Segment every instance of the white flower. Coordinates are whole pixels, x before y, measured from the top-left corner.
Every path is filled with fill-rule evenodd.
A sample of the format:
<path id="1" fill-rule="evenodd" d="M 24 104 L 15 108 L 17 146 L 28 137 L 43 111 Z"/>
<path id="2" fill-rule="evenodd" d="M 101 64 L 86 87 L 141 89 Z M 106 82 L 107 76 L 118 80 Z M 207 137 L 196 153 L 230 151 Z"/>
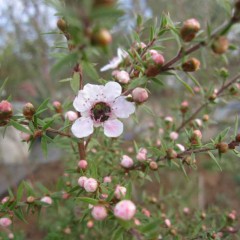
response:
<path id="1" fill-rule="evenodd" d="M 109 64 L 106 65 L 100 69 L 101 72 L 106 71 L 110 69 L 116 69 L 119 65 L 128 55 L 128 53 L 124 50 L 120 48 L 118 48 L 117 51 L 117 56 L 115 57 L 111 60 L 110 60 Z"/>
<path id="2" fill-rule="evenodd" d="M 128 102 L 124 96 L 120 96 L 122 91 L 120 84 L 113 82 L 108 82 L 105 86 L 89 84 L 86 84 L 83 89 L 79 91 L 78 95 L 75 99 L 73 103 L 74 108 L 81 113 L 81 117 L 76 120 L 72 126 L 71 130 L 74 135 L 78 138 L 83 138 L 88 136 L 92 134 L 95 126 L 96 127 L 102 126 L 104 129 L 104 134 L 108 137 L 117 137 L 121 135 L 123 131 L 123 123 L 116 118 L 128 118 L 135 111 L 135 107 L 134 103 Z"/>

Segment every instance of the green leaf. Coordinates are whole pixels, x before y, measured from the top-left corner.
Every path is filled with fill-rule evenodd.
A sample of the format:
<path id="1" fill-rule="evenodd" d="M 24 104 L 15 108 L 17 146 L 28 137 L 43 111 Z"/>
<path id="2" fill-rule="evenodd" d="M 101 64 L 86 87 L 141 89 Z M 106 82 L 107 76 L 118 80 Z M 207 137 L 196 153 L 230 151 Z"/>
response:
<path id="1" fill-rule="evenodd" d="M 111 240 L 115 240 L 122 239 L 122 236 L 124 232 L 124 229 L 120 226 L 113 232 Z"/>
<path id="2" fill-rule="evenodd" d="M 84 74 L 90 78 L 94 80 L 100 79 L 99 78 L 99 76 L 94 66 L 92 66 L 94 65 L 86 61 L 82 61 L 81 63 L 83 70 Z"/>
<path id="3" fill-rule="evenodd" d="M 192 88 L 190 87 L 192 86 L 190 86 L 184 81 L 179 77 L 177 73 L 175 73 L 175 75 L 177 79 L 178 80 L 182 83 L 187 90 L 192 94 L 194 94 L 194 92 Z"/>
<path id="4" fill-rule="evenodd" d="M 145 77 L 142 77 L 135 79 L 131 81 L 129 85 L 129 89 L 131 89 L 135 88 L 144 84 L 146 84 L 147 80 L 147 78 Z"/>
<path id="5" fill-rule="evenodd" d="M 234 130 L 234 135 L 235 137 L 238 133 L 238 128 L 239 122 L 238 115 L 236 115 L 235 125 Z"/>
<path id="6" fill-rule="evenodd" d="M 78 197 L 75 199 L 89 204 L 96 205 L 97 205 L 99 201 L 96 199 L 85 197 Z"/>
<path id="7" fill-rule="evenodd" d="M 42 111 L 43 110 L 47 109 L 47 106 L 49 102 L 49 98 L 45 100 L 40 104 L 40 105 L 36 111 L 35 115 L 39 115 Z"/>
<path id="8" fill-rule="evenodd" d="M 62 83 L 66 82 L 69 82 L 73 79 L 71 78 L 68 78 L 64 79 L 58 81 Z"/>
<path id="9" fill-rule="evenodd" d="M 157 220 L 154 220 L 154 221 L 147 224 L 146 225 L 139 228 L 140 232 L 145 233 L 155 230 L 157 227 L 158 229 L 161 222 L 158 218 Z"/>
<path id="10" fill-rule="evenodd" d="M 43 154 L 45 157 L 46 159 L 47 157 L 48 149 L 48 145 L 46 137 L 43 135 L 41 139 L 41 146 Z"/>
<path id="11" fill-rule="evenodd" d="M 11 119 L 10 122 L 11 125 L 18 130 L 25 133 L 31 134 L 31 131 L 24 126 L 20 124 L 19 123 L 14 121 Z"/>
<path id="12" fill-rule="evenodd" d="M 220 170 L 221 172 L 222 170 L 222 169 L 218 161 L 212 153 L 208 151 L 209 156 L 212 158 Z"/>
<path id="13" fill-rule="evenodd" d="M 8 79 L 9 78 L 6 78 L 0 88 L 0 96 L 1 96 L 4 89 L 7 83 Z"/>
<path id="14" fill-rule="evenodd" d="M 28 223 L 25 219 L 21 208 L 20 208 L 16 210 L 15 209 L 14 213 L 20 220 L 26 222 L 24 223 Z"/>
<path id="15" fill-rule="evenodd" d="M 75 94 L 77 94 L 80 88 L 80 73 L 78 72 L 74 72 L 73 76 L 70 82 L 70 85 Z"/>
<path id="16" fill-rule="evenodd" d="M 19 202 L 21 199 L 23 195 L 24 187 L 24 183 L 23 182 L 18 186 L 17 193 L 17 201 Z"/>

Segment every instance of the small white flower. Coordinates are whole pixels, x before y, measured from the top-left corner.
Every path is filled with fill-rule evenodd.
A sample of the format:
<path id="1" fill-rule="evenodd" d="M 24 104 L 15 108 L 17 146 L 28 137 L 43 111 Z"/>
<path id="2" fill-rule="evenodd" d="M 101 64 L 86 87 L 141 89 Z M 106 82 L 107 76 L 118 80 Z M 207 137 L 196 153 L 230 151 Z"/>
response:
<path id="1" fill-rule="evenodd" d="M 128 55 L 128 53 L 124 50 L 120 48 L 118 48 L 117 51 L 117 56 L 112 59 L 109 63 L 109 64 L 106 65 L 100 69 L 101 72 L 106 71 L 112 69 L 116 69 L 119 65 Z"/>
<path id="2" fill-rule="evenodd" d="M 135 106 L 133 102 L 128 102 L 124 96 L 120 96 L 122 92 L 122 88 L 119 83 L 113 82 L 108 82 L 105 86 L 89 84 L 86 84 L 83 89 L 79 91 L 78 95 L 75 99 L 73 103 L 74 108 L 81 113 L 81 117 L 76 120 L 72 126 L 71 130 L 74 135 L 78 138 L 83 138 L 88 136 L 92 134 L 95 126 L 96 127 L 102 126 L 104 129 L 104 134 L 108 137 L 117 137 L 121 135 L 123 131 L 123 123 L 116 118 L 128 118 L 135 110 Z"/>

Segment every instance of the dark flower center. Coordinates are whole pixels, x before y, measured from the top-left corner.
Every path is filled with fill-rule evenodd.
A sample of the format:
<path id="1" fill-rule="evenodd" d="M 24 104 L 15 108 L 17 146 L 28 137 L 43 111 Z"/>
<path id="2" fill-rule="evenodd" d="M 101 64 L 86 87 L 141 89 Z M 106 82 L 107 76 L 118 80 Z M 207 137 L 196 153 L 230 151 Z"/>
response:
<path id="1" fill-rule="evenodd" d="M 105 103 L 104 102 L 101 102 L 97 103 L 92 107 L 91 112 L 91 116 L 93 120 L 99 122 L 103 122 L 107 120 L 108 119 L 111 112 L 111 108 Z"/>

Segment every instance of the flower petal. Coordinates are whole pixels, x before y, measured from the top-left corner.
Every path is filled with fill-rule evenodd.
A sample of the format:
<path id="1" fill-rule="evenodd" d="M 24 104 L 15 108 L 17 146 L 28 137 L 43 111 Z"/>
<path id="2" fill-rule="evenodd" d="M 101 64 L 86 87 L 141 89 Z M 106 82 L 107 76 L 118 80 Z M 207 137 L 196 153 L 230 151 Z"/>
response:
<path id="1" fill-rule="evenodd" d="M 117 137 L 121 135 L 123 131 L 123 123 L 117 119 L 113 119 L 115 120 L 109 120 L 105 122 L 104 123 L 104 134 L 108 137 Z"/>
<path id="2" fill-rule="evenodd" d="M 120 96 L 122 92 L 122 88 L 120 84 L 116 82 L 111 81 L 109 82 L 104 86 L 103 93 L 106 98 L 107 101 L 113 101 L 118 97 Z"/>
<path id="3" fill-rule="evenodd" d="M 90 84 L 86 84 L 83 89 L 84 98 L 89 102 L 92 104 L 93 103 L 99 101 L 103 101 L 103 92 L 104 86 L 100 85 Z"/>
<path id="4" fill-rule="evenodd" d="M 83 138 L 88 136 L 93 133 L 93 122 L 91 118 L 89 117 L 82 117 L 78 119 L 74 122 L 74 123 L 71 128 L 73 135 L 77 137 L 78 138 Z"/>
<path id="5" fill-rule="evenodd" d="M 135 112 L 135 107 L 134 103 L 130 102 L 125 99 L 125 97 L 121 96 L 114 101 L 114 102 L 112 106 L 112 110 L 115 115 L 120 118 L 128 118 L 131 114 Z"/>
<path id="6" fill-rule="evenodd" d="M 74 108 L 79 112 L 83 112 L 89 110 L 91 107 L 90 103 L 84 96 L 84 91 L 82 90 L 81 89 L 78 93 L 78 94 L 74 100 L 73 103 Z"/>

